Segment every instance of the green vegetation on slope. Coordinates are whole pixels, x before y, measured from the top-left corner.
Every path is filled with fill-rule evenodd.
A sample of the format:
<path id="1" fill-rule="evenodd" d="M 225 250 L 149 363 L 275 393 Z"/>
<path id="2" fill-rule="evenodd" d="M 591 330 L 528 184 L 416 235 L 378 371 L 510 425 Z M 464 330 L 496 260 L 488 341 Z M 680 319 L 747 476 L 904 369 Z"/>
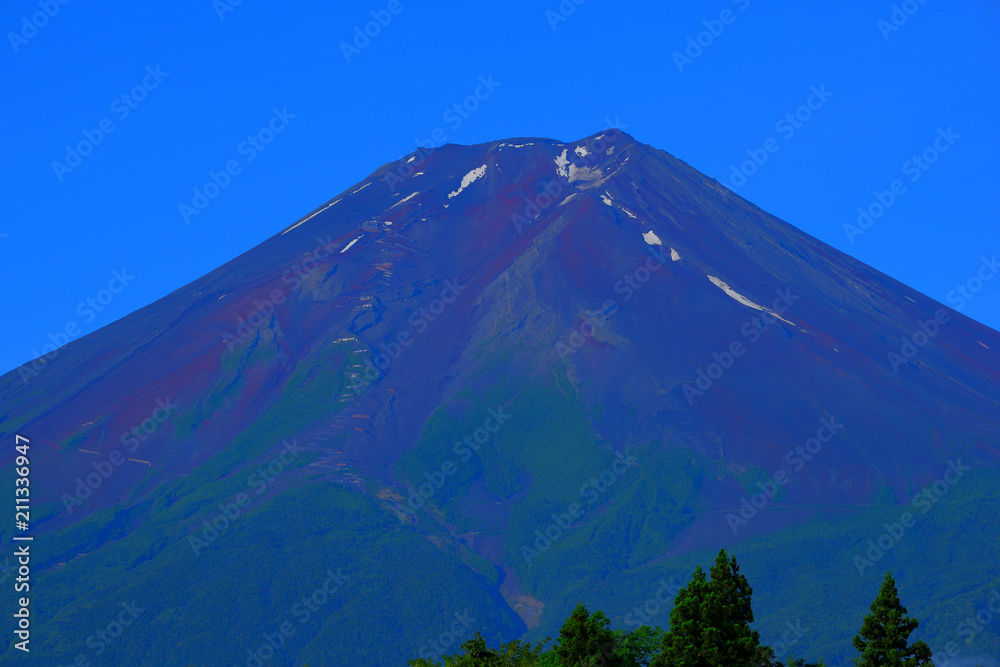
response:
<path id="1" fill-rule="evenodd" d="M 600 611 L 591 614 L 582 603 L 577 605 L 560 630 L 558 639 L 550 651 L 543 650 L 550 638 L 533 645 L 516 640 L 491 650 L 479 634 L 461 645 L 462 653 L 443 656 L 440 661 L 422 658 L 408 660 L 411 667 L 652 667 L 824 667 L 823 659 L 814 664 L 790 657 L 784 662 L 778 661 L 772 648 L 761 644 L 759 634 L 749 626 L 755 621 L 752 606 L 753 590 L 734 558 L 721 549 L 712 567 L 709 580 L 699 564 L 687 586 L 680 590 L 670 614 L 670 629 L 665 632 L 645 625 L 630 631 L 612 630 L 607 616 Z M 860 655 L 854 660 L 857 667 L 925 667 L 931 665 L 931 649 L 922 641 L 910 643 L 910 634 L 920 625 L 901 604 L 894 580 L 888 572 L 853 644 Z"/>
<path id="2" fill-rule="evenodd" d="M 265 665 L 337 665 L 358 663 L 400 664 L 421 646 L 411 643 L 414 636 L 433 641 L 455 624 L 455 616 L 502 631 L 490 639 L 506 640 L 523 632 L 523 624 L 489 588 L 489 584 L 456 558 L 447 556 L 412 529 L 401 525 L 369 498 L 335 484 L 320 482 L 284 492 L 233 520 L 198 556 L 183 535 L 175 535 L 167 544 L 159 544 L 159 531 L 142 528 L 54 571 L 39 576 L 35 635 L 30 656 L 10 648 L 0 659 L 0 664 L 36 665 L 71 664 L 81 652 L 95 664 L 134 665 L 138 667 L 245 665 L 252 652 L 260 652 L 269 635 L 282 645 Z M 118 619 L 124 604 L 140 612 L 113 642 L 103 643 L 98 634 Z M 385 637 L 381 629 L 403 625 L 409 630 L 404 636 Z M 65 536 L 73 544 L 79 537 Z"/>

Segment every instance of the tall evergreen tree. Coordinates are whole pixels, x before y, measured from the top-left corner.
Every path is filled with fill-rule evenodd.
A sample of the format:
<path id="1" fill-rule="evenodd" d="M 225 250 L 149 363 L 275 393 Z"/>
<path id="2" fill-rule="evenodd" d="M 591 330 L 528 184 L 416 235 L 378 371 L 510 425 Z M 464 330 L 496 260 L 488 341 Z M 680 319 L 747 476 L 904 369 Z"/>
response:
<path id="1" fill-rule="evenodd" d="M 697 567 L 690 584 L 679 592 L 670 615 L 670 628 L 664 637 L 661 654 L 654 663 L 654 667 L 753 667 L 767 660 L 772 653 L 759 645 L 759 633 L 750 629 L 749 624 L 754 621 L 751 603 L 752 589 L 744 576 L 740 574 L 735 558 L 728 558 L 724 549 L 719 553 L 711 570 L 712 581 L 708 581 L 701 567 Z"/>
<path id="2" fill-rule="evenodd" d="M 707 638 L 710 645 L 714 647 L 714 664 L 730 666 L 753 666 L 760 655 L 759 633 L 748 626 L 754 621 L 751 600 L 753 591 L 745 576 L 740 574 L 735 555 L 727 559 L 725 550 L 721 549 L 711 570 L 710 624 Z"/>
<path id="3" fill-rule="evenodd" d="M 499 665 L 499 657 L 496 652 L 488 648 L 487 644 L 478 631 L 477 631 L 474 637 L 461 645 L 461 648 L 465 651 L 464 660 L 459 660 L 457 664 L 460 665 L 466 664 L 470 667 L 495 667 Z"/>
<path id="4" fill-rule="evenodd" d="M 908 642 L 910 634 L 919 626 L 917 619 L 907 616 L 907 610 L 901 604 L 895 582 L 888 571 L 878 594 L 870 607 L 870 613 L 865 617 L 860 633 L 853 638 L 853 645 L 861 655 L 853 661 L 859 667 L 919 667 L 932 664 L 931 660 L 932 650 L 921 640 L 911 646 Z"/>
<path id="5" fill-rule="evenodd" d="M 602 611 L 596 611 L 592 616 L 583 604 L 579 603 L 561 628 L 559 642 L 555 647 L 555 652 L 565 667 L 624 667 L 624 660 L 615 653 L 616 637 L 609 628 L 610 620 Z"/>
<path id="6" fill-rule="evenodd" d="M 653 667 L 706 667 L 711 664 L 703 657 L 704 631 L 708 623 L 708 608 L 709 584 L 702 568 L 698 565 L 689 584 L 678 592 L 669 617 L 670 621 L 669 630 L 664 636 L 661 653 L 653 663 Z"/>

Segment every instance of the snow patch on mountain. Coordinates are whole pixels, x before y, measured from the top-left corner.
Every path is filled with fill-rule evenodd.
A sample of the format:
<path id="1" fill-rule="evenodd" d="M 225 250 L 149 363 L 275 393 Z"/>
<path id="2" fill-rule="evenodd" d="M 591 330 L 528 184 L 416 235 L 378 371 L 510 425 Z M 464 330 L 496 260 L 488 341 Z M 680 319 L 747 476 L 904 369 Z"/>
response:
<path id="1" fill-rule="evenodd" d="M 282 235 L 287 233 L 291 231 L 302 224 L 339 202 L 343 198 L 338 198 L 332 202 L 310 215 L 295 223 L 282 232 Z"/>
<path id="2" fill-rule="evenodd" d="M 570 163 L 569 168 L 569 175 L 568 177 L 570 184 L 578 181 L 595 181 L 600 180 L 603 174 L 599 168 L 583 167 L 578 167 Z"/>
<path id="3" fill-rule="evenodd" d="M 391 207 L 389 208 L 394 208 L 399 205 L 404 203 L 412 198 L 418 194 L 419 194 L 419 191 L 413 193 L 397 202 Z"/>
<path id="4" fill-rule="evenodd" d="M 773 311 L 757 304 L 735 291 L 725 282 L 714 276 L 707 276 L 710 281 L 722 290 L 729 296 L 740 303 L 756 310 L 764 312 L 793 326 L 797 325 L 782 317 Z"/>
<path id="5" fill-rule="evenodd" d="M 564 148 L 561 154 L 554 159 L 557 175 L 567 179 L 569 183 L 583 182 L 585 188 L 596 187 L 608 180 L 599 166 L 578 166 L 572 163 L 568 156 L 568 149 Z M 577 156 L 584 157 L 592 154 L 583 146 L 577 146 L 574 150 Z"/>
<path id="6" fill-rule="evenodd" d="M 339 252 L 342 254 L 352 247 L 357 241 L 361 239 L 363 235 L 358 237 L 353 240 Z"/>
<path id="7" fill-rule="evenodd" d="M 554 159 L 556 166 L 557 174 L 565 178 L 569 177 L 568 167 L 570 164 L 567 155 L 568 149 L 564 149 L 562 153 Z"/>
<path id="8" fill-rule="evenodd" d="M 459 188 L 456 190 L 448 194 L 449 199 L 458 195 L 467 187 L 472 183 L 485 175 L 486 170 L 486 166 L 485 164 L 480 167 L 473 169 L 463 177 Z"/>

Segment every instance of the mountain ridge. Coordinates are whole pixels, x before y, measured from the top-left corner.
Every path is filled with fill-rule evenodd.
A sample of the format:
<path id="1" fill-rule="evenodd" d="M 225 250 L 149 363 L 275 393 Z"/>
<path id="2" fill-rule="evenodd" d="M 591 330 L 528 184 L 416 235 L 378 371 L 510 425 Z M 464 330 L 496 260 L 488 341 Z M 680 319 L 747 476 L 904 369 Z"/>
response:
<path id="1" fill-rule="evenodd" d="M 543 631 L 600 577 L 625 583 L 665 565 L 678 569 L 705 551 L 734 544 L 767 555 L 766 543 L 825 529 L 837 538 L 797 543 L 811 563 L 841 552 L 833 567 L 855 575 L 850 529 L 901 506 L 958 457 L 976 469 L 951 498 L 983 498 L 998 463 L 1000 334 L 951 310 L 933 334 L 921 327 L 945 307 L 766 213 L 678 159 L 610 128 L 575 142 L 512 139 L 469 146 L 451 144 L 391 161 L 260 244 L 162 299 L 67 345 L 25 385 L 16 371 L 0 377 L 3 443 L 22 430 L 40 443 L 37 533 L 52 542 L 41 558 L 56 589 L 83 593 L 90 605 L 119 596 L 130 586 L 95 574 L 131 563 L 146 584 L 204 560 L 235 569 L 227 539 L 257 550 L 252 534 L 271 534 L 260 522 L 284 507 L 308 507 L 361 581 L 380 581 L 382 603 L 365 594 L 350 604 L 402 604 L 407 595 L 436 607 L 451 594 L 415 591 L 399 546 L 422 553 L 421 576 L 447 569 L 488 616 L 487 631 L 506 638 Z M 242 491 L 251 497 L 244 522 L 191 553 L 190 541 Z M 88 480 L 137 429 L 146 438 L 93 489 Z M 352 540 L 380 554 L 403 579 L 385 583 L 362 562 Z M 575 500 L 585 512 L 542 550 L 537 539 Z M 921 330 L 929 340 L 896 369 L 888 356 Z M 638 463 L 603 481 L 616 451 L 635 451 Z M 237 610 L 231 627 L 264 627 L 254 611 Z M 292 531 L 306 546 L 326 540 L 302 522 Z M 996 568 L 963 554 L 963 565 L 987 578 Z M 766 504 L 734 524 L 729 517 L 763 495 Z M 273 463 L 289 442 L 306 450 L 289 463 Z M 61 621 L 84 610 L 70 602 L 51 623 L 69 637 Z M 163 624 L 187 607 L 161 597 Z M 349 540 L 337 525 L 340 514 L 360 517 Z M 958 510 L 920 526 L 933 538 Z M 273 464 L 277 473 L 260 489 L 249 477 Z M 241 571 L 251 586 L 266 591 L 267 573 Z M 365 647 L 384 658 L 406 654 L 405 646 Z M 494 432 L 484 426 L 490 412 L 512 415 Z M 823 597 L 846 609 L 855 588 Z M 309 642 L 347 637 L 324 625 Z M 826 441 L 817 436 L 825 421 L 844 425 Z M 801 468 L 786 462 L 789 453 L 805 447 Z M 161 421 L 155 409 L 164 400 L 177 408 Z M 775 576 L 763 556 L 747 566 Z"/>

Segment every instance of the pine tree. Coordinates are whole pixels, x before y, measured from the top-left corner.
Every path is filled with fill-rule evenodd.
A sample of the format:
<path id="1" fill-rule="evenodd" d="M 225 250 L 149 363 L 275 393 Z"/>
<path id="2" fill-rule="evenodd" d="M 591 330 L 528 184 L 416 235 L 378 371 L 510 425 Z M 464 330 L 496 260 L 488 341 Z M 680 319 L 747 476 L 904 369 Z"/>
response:
<path id="1" fill-rule="evenodd" d="M 664 636 L 661 652 L 652 667 L 704 667 L 711 664 L 703 657 L 704 632 L 708 624 L 707 612 L 708 608 L 709 586 L 704 572 L 699 565 L 693 575 L 690 583 L 679 591 L 675 599 L 674 606 L 670 613 L 670 629 Z"/>
<path id="2" fill-rule="evenodd" d="M 565 667 L 624 667 L 624 661 L 615 653 L 616 639 L 614 633 L 609 629 L 610 619 L 600 610 L 591 615 L 583 604 L 579 603 L 560 630 L 560 639 L 554 650 Z"/>
<path id="3" fill-rule="evenodd" d="M 670 615 L 670 628 L 664 637 L 662 651 L 652 667 L 752 667 L 767 659 L 771 653 L 759 644 L 759 633 L 750 629 L 749 624 L 754 621 L 751 603 L 752 589 L 744 576 L 740 574 L 735 558 L 727 558 L 725 550 L 721 550 L 711 571 L 712 580 L 708 582 L 701 566 L 697 567 L 690 584 L 679 592 Z"/>
<path id="4" fill-rule="evenodd" d="M 715 664 L 730 666 L 754 665 L 760 650 L 759 633 L 750 629 L 749 624 L 754 621 L 751 600 L 753 591 L 745 577 L 739 573 L 739 567 L 734 556 L 727 560 L 725 550 L 721 550 L 710 572 L 711 576 L 712 601 L 708 640 L 715 648 Z"/>
<path id="5" fill-rule="evenodd" d="M 907 609 L 901 605 L 894 579 L 888 571 L 878 594 L 870 608 L 871 613 L 866 616 L 859 634 L 854 637 L 853 644 L 861 655 L 853 661 L 859 667 L 919 667 L 931 664 L 931 649 L 921 640 L 910 646 L 908 642 L 910 634 L 919 626 L 917 619 L 907 616 Z"/>
<path id="6" fill-rule="evenodd" d="M 466 665 L 478 667 L 494 667 L 499 665 L 499 657 L 497 653 L 487 647 L 486 643 L 478 631 L 473 638 L 463 643 L 461 647 L 465 652 L 464 656 L 457 663 L 457 665 Z"/>

